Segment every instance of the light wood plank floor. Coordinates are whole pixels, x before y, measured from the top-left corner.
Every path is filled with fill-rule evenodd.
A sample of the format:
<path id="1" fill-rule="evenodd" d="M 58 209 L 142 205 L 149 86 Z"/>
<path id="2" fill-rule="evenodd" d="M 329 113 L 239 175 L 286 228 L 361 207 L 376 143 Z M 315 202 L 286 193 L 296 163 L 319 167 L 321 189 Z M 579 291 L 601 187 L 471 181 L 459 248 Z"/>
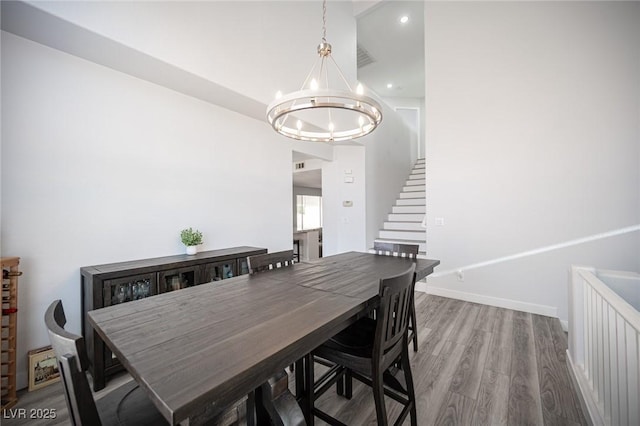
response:
<path id="1" fill-rule="evenodd" d="M 419 339 L 419 351 L 412 354 L 412 368 L 416 391 L 419 425 L 586 425 L 565 361 L 566 338 L 557 319 L 434 296 L 416 292 Z M 349 425 L 376 425 L 373 397 L 370 389 L 354 380 L 353 398 L 349 401 L 328 391 L 317 403 L 322 409 Z M 61 387 L 58 383 L 31 393 L 21 392 L 17 408 L 55 408 L 58 415 L 55 421 L 29 421 L 2 418 L 2 425 L 68 425 L 69 421 Z M 391 400 L 387 399 L 388 416 L 397 417 L 400 407 Z M 104 392 L 114 388 L 126 381 L 126 377 L 111 381 Z M 316 424 L 324 424 L 316 418 Z"/>

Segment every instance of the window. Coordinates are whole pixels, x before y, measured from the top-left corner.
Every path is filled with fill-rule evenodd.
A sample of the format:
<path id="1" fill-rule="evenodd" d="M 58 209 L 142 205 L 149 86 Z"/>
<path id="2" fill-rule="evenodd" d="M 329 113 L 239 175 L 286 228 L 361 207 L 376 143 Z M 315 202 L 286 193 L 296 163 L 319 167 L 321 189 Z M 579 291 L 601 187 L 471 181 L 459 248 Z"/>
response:
<path id="1" fill-rule="evenodd" d="M 321 228 L 322 226 L 322 196 L 297 195 L 297 231 Z"/>

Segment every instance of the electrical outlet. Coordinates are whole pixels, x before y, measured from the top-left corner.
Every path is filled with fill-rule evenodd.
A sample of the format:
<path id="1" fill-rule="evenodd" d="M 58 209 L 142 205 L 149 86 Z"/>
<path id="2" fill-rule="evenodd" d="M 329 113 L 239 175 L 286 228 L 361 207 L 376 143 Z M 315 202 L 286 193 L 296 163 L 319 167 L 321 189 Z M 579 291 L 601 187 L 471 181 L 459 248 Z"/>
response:
<path id="1" fill-rule="evenodd" d="M 464 281 L 464 272 L 462 270 L 458 270 L 456 276 L 457 274 L 458 281 Z"/>
<path id="2" fill-rule="evenodd" d="M 435 220 L 435 221 L 436 226 L 440 226 L 438 227 L 444 226 L 444 218 L 440 217 L 436 217 Z"/>

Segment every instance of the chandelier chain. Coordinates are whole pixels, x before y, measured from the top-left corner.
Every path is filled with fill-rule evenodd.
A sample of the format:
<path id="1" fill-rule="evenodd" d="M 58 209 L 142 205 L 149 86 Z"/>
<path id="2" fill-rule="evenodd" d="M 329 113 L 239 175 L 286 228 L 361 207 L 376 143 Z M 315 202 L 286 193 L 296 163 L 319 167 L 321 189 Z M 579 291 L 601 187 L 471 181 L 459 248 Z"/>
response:
<path id="1" fill-rule="evenodd" d="M 323 0 L 323 35 L 322 39 L 323 43 L 326 43 L 326 0 Z"/>

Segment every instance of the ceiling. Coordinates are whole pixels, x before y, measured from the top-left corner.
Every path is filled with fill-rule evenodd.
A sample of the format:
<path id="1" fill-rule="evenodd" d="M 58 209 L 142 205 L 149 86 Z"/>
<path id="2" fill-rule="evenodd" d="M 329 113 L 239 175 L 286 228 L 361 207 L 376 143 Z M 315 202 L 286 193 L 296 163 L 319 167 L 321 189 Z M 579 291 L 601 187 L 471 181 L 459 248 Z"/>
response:
<path id="1" fill-rule="evenodd" d="M 358 69 L 358 80 L 377 93 L 382 97 L 400 97 L 423 98 L 425 94 L 424 71 L 424 2 L 420 1 L 377 1 L 370 7 L 358 13 L 356 17 L 357 23 L 357 42 L 359 49 L 359 59 L 363 48 L 375 62 L 362 66 L 360 61 Z M 408 21 L 403 24 L 399 21 L 402 16 L 408 16 Z M 394 86 L 390 88 L 386 88 L 389 83 Z"/>
<path id="2" fill-rule="evenodd" d="M 321 169 L 316 169 L 312 170 L 295 172 L 293 174 L 293 185 L 295 186 L 311 188 L 316 188 L 321 189 L 322 185 L 321 181 L 322 177 Z"/>

